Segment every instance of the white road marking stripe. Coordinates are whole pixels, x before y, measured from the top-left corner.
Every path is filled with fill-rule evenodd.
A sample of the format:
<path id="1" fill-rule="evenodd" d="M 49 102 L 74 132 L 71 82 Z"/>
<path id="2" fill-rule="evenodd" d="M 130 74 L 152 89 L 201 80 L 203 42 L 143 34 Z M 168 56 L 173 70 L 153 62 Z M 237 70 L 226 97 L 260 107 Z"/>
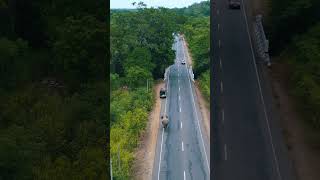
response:
<path id="1" fill-rule="evenodd" d="M 278 161 L 276 157 L 275 149 L 274 148 L 273 141 L 270 128 L 268 116 L 266 110 L 266 108 L 263 95 L 262 96 L 262 91 L 260 81 L 260 79 L 258 75 L 257 67 L 255 58 L 252 44 L 249 31 L 249 28 L 246 15 L 245 8 L 242 8 L 243 11 L 242 11 L 245 18 L 246 25 L 247 29 L 247 32 L 249 40 L 251 51 L 253 59 L 253 62 L 255 69 L 256 74 L 259 87 L 260 95 L 260 97 L 262 101 L 265 118 L 267 122 L 268 131 L 271 143 L 273 154 L 273 155 L 275 162 L 278 175 L 280 180 L 282 179 L 280 172 Z M 240 3 L 244 4 L 243 0 L 241 0 L 242 2 Z"/>
<path id="2" fill-rule="evenodd" d="M 181 111 L 181 106 L 180 108 L 180 113 Z"/>
<path id="3" fill-rule="evenodd" d="M 221 87 L 220 85 L 221 89 L 221 93 L 223 93 L 223 84 L 221 80 Z"/>
<path id="4" fill-rule="evenodd" d="M 180 92 L 180 88 L 179 86 L 179 90 Z"/>
<path id="5" fill-rule="evenodd" d="M 184 151 L 184 145 L 182 140 L 182 151 Z"/>
<path id="6" fill-rule="evenodd" d="M 179 102 L 181 99 L 180 94 L 179 96 Z"/>
<path id="7" fill-rule="evenodd" d="M 181 130 L 182 128 L 182 122 L 180 124 L 181 126 Z"/>
<path id="8" fill-rule="evenodd" d="M 217 12 L 218 16 L 220 13 L 220 11 L 218 9 Z"/>
<path id="9" fill-rule="evenodd" d="M 222 108 L 222 121 L 224 124 L 224 110 Z"/>
<path id="10" fill-rule="evenodd" d="M 219 49 L 221 46 L 221 41 L 219 39 Z"/>
<path id="11" fill-rule="evenodd" d="M 218 22 L 218 31 L 220 28 L 220 24 Z"/>
<path id="12" fill-rule="evenodd" d="M 227 147 L 225 143 L 224 148 L 225 156 L 225 160 L 227 160 Z"/>
<path id="13" fill-rule="evenodd" d="M 158 174 L 158 180 L 159 180 L 160 174 L 161 160 L 162 148 L 163 142 L 163 138 L 164 130 L 162 127 L 162 135 L 161 142 L 160 155 L 159 163 Z"/>
<path id="14" fill-rule="evenodd" d="M 220 57 L 220 67 L 222 70 L 222 61 Z"/>
<path id="15" fill-rule="evenodd" d="M 184 180 L 186 180 L 185 171 L 184 172 Z"/>

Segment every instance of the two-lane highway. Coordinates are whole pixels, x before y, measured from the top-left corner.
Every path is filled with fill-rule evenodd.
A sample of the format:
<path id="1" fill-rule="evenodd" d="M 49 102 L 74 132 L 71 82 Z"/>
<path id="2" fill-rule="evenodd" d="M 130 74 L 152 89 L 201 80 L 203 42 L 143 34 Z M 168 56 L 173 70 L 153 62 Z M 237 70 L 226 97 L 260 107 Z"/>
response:
<path id="1" fill-rule="evenodd" d="M 249 32 L 248 22 L 245 13 L 244 5 L 242 0 L 241 9 L 228 9 L 228 0 L 216 0 L 214 6 L 212 20 L 213 27 L 212 32 L 213 59 L 212 62 L 213 70 L 211 75 L 213 83 L 212 98 L 211 102 L 214 109 L 212 111 L 212 127 L 213 139 L 212 144 L 213 158 L 211 171 L 215 180 L 289 180 L 293 179 L 288 169 L 288 163 L 283 160 L 286 155 L 279 153 L 283 143 L 282 138 L 275 130 L 278 127 L 273 126 L 269 115 L 267 111 L 263 93 L 251 42 Z"/>
<path id="2" fill-rule="evenodd" d="M 209 166 L 210 161 L 209 146 L 209 138 L 203 134 L 203 127 L 201 121 L 202 118 L 196 99 L 193 82 L 190 78 L 188 70 L 188 65 L 182 65 L 181 61 L 187 61 L 186 51 L 184 41 L 177 36 L 175 39 L 174 49 L 176 50 L 176 58 L 175 63 L 169 67 L 166 80 L 167 98 L 162 101 L 161 110 L 162 115 L 167 114 L 170 120 L 168 128 L 164 130 L 161 124 L 159 130 L 155 161 L 152 178 L 158 180 L 158 179 L 179 180 L 193 179 L 196 180 L 205 180 L 210 179 Z"/>

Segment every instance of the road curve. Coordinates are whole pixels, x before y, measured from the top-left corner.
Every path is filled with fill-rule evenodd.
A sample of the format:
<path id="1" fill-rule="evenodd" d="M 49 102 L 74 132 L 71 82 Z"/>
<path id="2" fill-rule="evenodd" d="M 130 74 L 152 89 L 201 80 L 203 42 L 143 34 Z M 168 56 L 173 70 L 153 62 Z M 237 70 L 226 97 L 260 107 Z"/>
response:
<path id="1" fill-rule="evenodd" d="M 160 179 L 173 180 L 183 180 L 187 179 L 202 180 L 206 180 L 210 179 L 209 168 L 210 159 L 209 148 L 209 138 L 203 134 L 202 118 L 196 99 L 193 82 L 191 80 L 188 72 L 187 65 L 182 65 L 180 61 L 187 59 L 185 46 L 183 45 L 184 41 L 176 37 L 176 42 L 173 47 L 176 51 L 176 58 L 175 63 L 169 67 L 166 80 L 167 91 L 167 98 L 162 100 L 161 109 L 161 114 L 168 114 L 170 121 L 169 125 L 167 129 L 163 129 L 161 123 L 159 128 L 155 162 L 153 172 L 152 179 L 156 180 Z"/>

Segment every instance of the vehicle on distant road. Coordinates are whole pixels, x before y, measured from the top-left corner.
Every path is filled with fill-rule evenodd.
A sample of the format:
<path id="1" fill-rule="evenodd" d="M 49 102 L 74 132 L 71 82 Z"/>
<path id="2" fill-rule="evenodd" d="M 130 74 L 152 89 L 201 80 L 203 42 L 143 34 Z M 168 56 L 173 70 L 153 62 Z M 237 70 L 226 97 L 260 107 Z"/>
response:
<path id="1" fill-rule="evenodd" d="M 186 64 L 185 60 L 183 60 L 182 59 L 181 64 L 184 64 L 182 65 Z"/>
<path id="2" fill-rule="evenodd" d="M 167 127 L 169 123 L 169 119 L 167 115 L 162 115 L 161 118 L 161 122 L 163 126 L 163 128 L 167 128 Z"/>
<path id="3" fill-rule="evenodd" d="M 240 6 L 240 0 L 229 0 L 229 8 L 232 9 L 240 9 L 241 4 Z"/>
<path id="4" fill-rule="evenodd" d="M 165 88 L 161 88 L 160 91 L 160 98 L 166 98 L 166 92 Z"/>

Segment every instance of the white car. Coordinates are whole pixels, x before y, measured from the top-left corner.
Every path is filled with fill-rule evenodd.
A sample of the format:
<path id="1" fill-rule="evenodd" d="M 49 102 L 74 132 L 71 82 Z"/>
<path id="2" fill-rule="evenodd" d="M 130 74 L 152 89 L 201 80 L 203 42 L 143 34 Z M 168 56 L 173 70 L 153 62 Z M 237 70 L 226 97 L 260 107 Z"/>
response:
<path id="1" fill-rule="evenodd" d="M 183 60 L 182 62 L 181 60 L 181 64 L 183 64 L 183 65 L 187 63 Z"/>

